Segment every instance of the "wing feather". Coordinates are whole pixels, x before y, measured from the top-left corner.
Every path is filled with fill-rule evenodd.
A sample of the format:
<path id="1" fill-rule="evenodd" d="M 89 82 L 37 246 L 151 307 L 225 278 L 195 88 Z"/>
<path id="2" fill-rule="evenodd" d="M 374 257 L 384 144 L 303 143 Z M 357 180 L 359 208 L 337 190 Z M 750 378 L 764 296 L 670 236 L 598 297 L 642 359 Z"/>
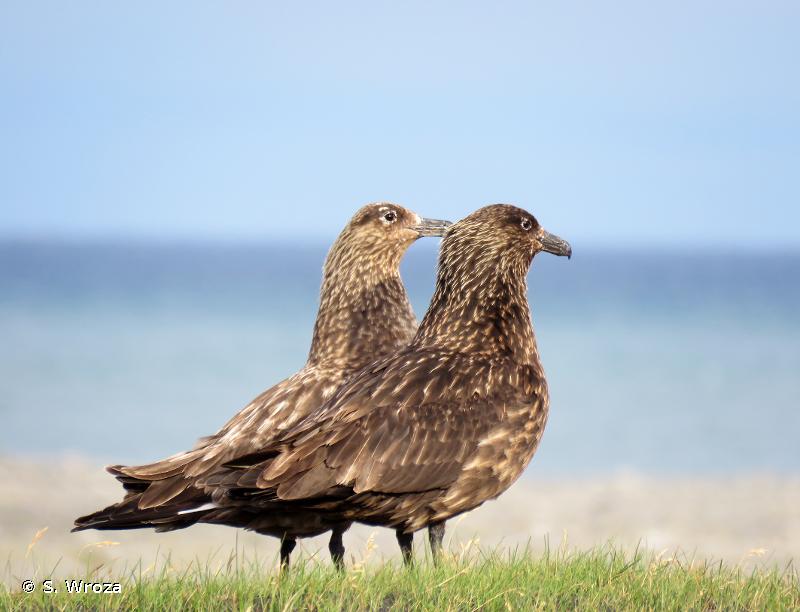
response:
<path id="1" fill-rule="evenodd" d="M 451 387 L 486 375 L 489 369 L 482 362 L 471 369 L 466 357 L 449 355 L 450 363 L 444 363 L 442 354 L 418 355 L 412 363 L 401 353 L 375 375 L 369 370 L 351 380 L 305 429 L 299 428 L 284 442 L 278 457 L 265 467 L 258 482 L 260 488 L 276 490 L 278 498 L 288 500 L 317 497 L 333 487 L 347 487 L 358 493 L 371 491 L 392 494 L 427 491 L 446 487 L 457 479 L 464 465 L 477 450 L 481 441 L 496 424 L 500 413 L 477 396 L 464 401 L 450 401 Z M 479 384 L 476 393 L 483 391 Z"/>

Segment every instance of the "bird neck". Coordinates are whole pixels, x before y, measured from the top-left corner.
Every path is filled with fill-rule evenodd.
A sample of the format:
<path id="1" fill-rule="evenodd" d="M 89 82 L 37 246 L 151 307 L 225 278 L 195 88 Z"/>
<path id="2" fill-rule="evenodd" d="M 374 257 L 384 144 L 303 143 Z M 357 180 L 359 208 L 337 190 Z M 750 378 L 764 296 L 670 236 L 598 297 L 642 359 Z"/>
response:
<path id="1" fill-rule="evenodd" d="M 384 356 L 408 344 L 416 328 L 416 320 L 399 273 L 398 266 L 379 262 L 374 258 L 338 263 L 332 251 L 325 266 L 320 296 L 320 303 L 307 364 L 350 370 L 360 369 L 373 360 Z"/>
<path id="2" fill-rule="evenodd" d="M 414 346 L 429 346 L 450 351 L 510 358 L 519 363 L 532 363 L 539 360 L 527 297 L 526 269 L 504 268 L 487 268 L 483 273 L 473 276 L 465 282 L 454 282 L 447 270 L 438 274 L 436 290 L 429 309 L 421 324 L 413 342 Z"/>

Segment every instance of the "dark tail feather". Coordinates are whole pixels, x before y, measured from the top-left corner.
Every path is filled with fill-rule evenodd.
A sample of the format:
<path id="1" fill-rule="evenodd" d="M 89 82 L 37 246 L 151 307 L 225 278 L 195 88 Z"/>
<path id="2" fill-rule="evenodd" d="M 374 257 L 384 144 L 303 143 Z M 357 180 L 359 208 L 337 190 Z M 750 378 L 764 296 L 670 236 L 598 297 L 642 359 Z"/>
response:
<path id="1" fill-rule="evenodd" d="M 121 502 L 75 520 L 73 532 L 89 529 L 106 530 L 117 530 L 147 528 L 153 528 L 159 532 L 181 529 L 194 524 L 211 510 L 190 511 L 198 508 L 210 500 L 199 490 L 186 491 L 171 503 L 156 507 L 139 509 L 140 494 L 130 494 Z"/>

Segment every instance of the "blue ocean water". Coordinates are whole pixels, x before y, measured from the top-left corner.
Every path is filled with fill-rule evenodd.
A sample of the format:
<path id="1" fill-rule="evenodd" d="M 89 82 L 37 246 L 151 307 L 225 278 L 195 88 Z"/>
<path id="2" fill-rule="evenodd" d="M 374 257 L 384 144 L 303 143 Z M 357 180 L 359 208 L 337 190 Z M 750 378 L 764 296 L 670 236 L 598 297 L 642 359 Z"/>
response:
<path id="1" fill-rule="evenodd" d="M 299 368 L 305 360 L 315 313 L 324 246 L 125 243 L 0 242 L 0 454 L 57 454 L 76 451 L 109 462 L 139 462 L 161 457 L 191 446 L 197 437 L 213 432 L 256 394 Z M 721 474 L 745 471 L 797 472 L 800 460 L 800 253 L 705 252 L 583 249 L 577 244 L 573 259 L 538 256 L 529 276 L 534 324 L 551 391 L 551 413 L 544 440 L 528 472 L 542 475 L 588 473 L 626 468 L 669 474 Z M 414 244 L 404 262 L 402 271 L 418 318 L 423 314 L 434 285 L 435 242 Z"/>

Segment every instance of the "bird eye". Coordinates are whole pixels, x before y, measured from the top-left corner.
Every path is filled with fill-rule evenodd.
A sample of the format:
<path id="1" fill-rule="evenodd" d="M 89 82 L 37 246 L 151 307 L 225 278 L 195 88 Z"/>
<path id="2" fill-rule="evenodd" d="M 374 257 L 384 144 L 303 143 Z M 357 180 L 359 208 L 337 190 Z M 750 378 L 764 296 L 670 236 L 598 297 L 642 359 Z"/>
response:
<path id="1" fill-rule="evenodd" d="M 528 231 L 532 228 L 532 221 L 528 218 L 523 218 L 520 224 L 523 230 Z"/>
<path id="2" fill-rule="evenodd" d="M 391 210 L 383 214 L 382 218 L 385 222 L 390 223 L 394 222 L 397 218 L 397 214 L 395 211 Z"/>

